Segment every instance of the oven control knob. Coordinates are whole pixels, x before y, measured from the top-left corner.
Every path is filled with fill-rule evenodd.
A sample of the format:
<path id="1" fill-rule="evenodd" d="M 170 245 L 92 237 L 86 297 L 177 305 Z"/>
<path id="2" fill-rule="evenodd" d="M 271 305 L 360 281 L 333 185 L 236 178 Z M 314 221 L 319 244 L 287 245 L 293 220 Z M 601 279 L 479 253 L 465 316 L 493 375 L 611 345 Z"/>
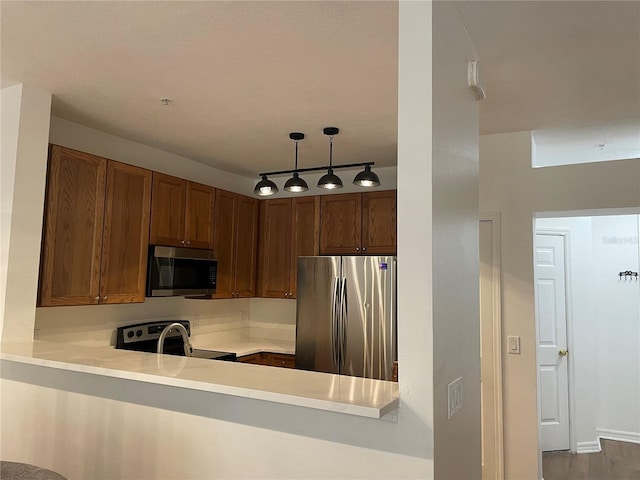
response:
<path id="1" fill-rule="evenodd" d="M 134 336 L 134 332 L 131 330 L 132 331 L 128 331 L 127 336 L 127 337 L 132 338 Z"/>
<path id="2" fill-rule="evenodd" d="M 142 336 L 143 332 L 142 330 L 137 330 L 136 332 L 136 336 L 138 337 Z"/>

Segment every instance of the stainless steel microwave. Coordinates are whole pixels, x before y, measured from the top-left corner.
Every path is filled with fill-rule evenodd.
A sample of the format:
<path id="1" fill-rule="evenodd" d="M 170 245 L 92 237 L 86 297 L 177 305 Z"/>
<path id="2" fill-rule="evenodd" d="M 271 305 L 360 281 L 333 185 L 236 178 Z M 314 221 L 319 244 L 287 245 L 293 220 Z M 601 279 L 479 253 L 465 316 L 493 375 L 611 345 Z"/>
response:
<path id="1" fill-rule="evenodd" d="M 213 251 L 196 249 L 153 245 L 149 247 L 146 297 L 169 296 L 198 295 L 209 295 L 216 292 L 217 261 Z"/>

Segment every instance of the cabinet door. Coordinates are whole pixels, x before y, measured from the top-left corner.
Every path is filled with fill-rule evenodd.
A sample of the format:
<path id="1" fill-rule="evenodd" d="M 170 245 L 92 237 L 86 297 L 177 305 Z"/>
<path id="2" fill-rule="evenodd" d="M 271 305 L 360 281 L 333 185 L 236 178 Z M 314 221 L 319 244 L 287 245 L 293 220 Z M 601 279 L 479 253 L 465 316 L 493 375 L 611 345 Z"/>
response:
<path id="1" fill-rule="evenodd" d="M 270 360 L 269 365 L 274 366 L 288 368 L 295 368 L 295 355 L 274 353 L 270 353 Z"/>
<path id="2" fill-rule="evenodd" d="M 255 297 L 255 292 L 256 271 L 257 255 L 257 240 L 259 207 L 258 200 L 247 196 L 238 195 L 237 214 L 236 248 L 235 255 L 235 291 L 237 297 Z"/>
<path id="3" fill-rule="evenodd" d="M 192 182 L 187 182 L 186 205 L 186 229 L 185 233 L 186 245 L 193 248 L 213 249 L 213 226 L 215 195 L 215 189 L 212 187 Z"/>
<path id="4" fill-rule="evenodd" d="M 289 283 L 289 298 L 296 298 L 297 286 L 297 260 L 298 256 L 319 256 L 320 203 L 320 196 L 313 197 L 302 197 L 292 199 L 291 230 L 290 266 Z"/>
<path id="5" fill-rule="evenodd" d="M 397 250 L 396 243 L 396 190 L 391 191 L 369 192 L 363 194 L 362 241 L 364 254 L 386 254 L 395 255 Z"/>
<path id="6" fill-rule="evenodd" d="M 320 255 L 355 255 L 360 254 L 361 244 L 361 194 L 351 194 L 329 195 L 321 196 L 321 218 L 320 241 Z"/>
<path id="7" fill-rule="evenodd" d="M 152 171 L 108 160 L 107 165 L 106 192 L 101 276 L 100 285 L 100 303 L 144 303 L 149 231 Z"/>
<path id="8" fill-rule="evenodd" d="M 234 261 L 235 249 L 235 227 L 236 209 L 238 195 L 224 190 L 216 189 L 214 229 L 214 249 L 216 253 L 218 262 L 217 275 L 217 286 L 214 298 L 232 298 L 235 291 L 234 269 L 235 265 Z"/>
<path id="9" fill-rule="evenodd" d="M 150 244 L 157 245 L 178 246 L 185 246 L 185 227 L 186 193 L 187 181 L 176 177 L 153 172 L 152 202 L 151 213 Z"/>
<path id="10" fill-rule="evenodd" d="M 45 211 L 44 241 L 41 263 L 39 298 L 39 306 L 72 305 L 98 304 L 101 251 L 102 243 L 106 163 L 105 159 L 58 146 L 52 146 L 50 153 Z"/>
<path id="11" fill-rule="evenodd" d="M 292 202 L 289 198 L 260 201 L 259 251 L 258 258 L 259 265 L 257 283 L 257 293 L 260 297 L 283 298 L 288 297 L 290 284 L 291 258 L 290 254 L 291 236 L 291 208 Z"/>

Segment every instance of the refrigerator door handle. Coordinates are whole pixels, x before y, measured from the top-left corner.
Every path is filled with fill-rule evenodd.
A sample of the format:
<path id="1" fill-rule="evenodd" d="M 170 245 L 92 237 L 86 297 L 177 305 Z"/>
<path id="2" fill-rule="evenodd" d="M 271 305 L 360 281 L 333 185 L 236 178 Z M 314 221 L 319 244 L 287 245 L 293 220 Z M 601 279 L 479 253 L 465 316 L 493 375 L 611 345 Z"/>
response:
<path id="1" fill-rule="evenodd" d="M 332 293 L 331 328 L 331 338 L 332 358 L 335 365 L 338 365 L 339 361 L 338 343 L 339 335 L 338 329 L 339 327 L 338 323 L 339 309 L 339 298 L 340 278 L 334 277 L 332 284 Z"/>
<path id="2" fill-rule="evenodd" d="M 346 284 L 347 278 L 343 276 L 342 281 L 340 295 L 341 300 L 340 325 L 340 364 L 344 365 L 346 357 L 347 336 L 347 332 L 348 306 Z"/>

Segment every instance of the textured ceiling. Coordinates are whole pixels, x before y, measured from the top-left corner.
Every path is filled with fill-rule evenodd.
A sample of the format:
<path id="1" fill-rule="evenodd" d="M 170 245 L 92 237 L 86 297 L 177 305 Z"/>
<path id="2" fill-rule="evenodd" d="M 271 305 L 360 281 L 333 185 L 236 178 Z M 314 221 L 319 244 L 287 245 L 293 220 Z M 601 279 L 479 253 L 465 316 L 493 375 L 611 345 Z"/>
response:
<path id="1" fill-rule="evenodd" d="M 326 164 L 329 144 L 321 128 L 334 125 L 341 129 L 334 146 L 336 163 L 374 161 L 379 166 L 396 164 L 398 9 L 397 2 L 296 1 L 60 2 L 1 1 L 1 61 L 2 87 L 21 81 L 54 93 L 52 114 L 230 171 L 256 178 L 257 172 L 293 168 L 293 144 L 287 133 L 298 130 L 308 135 L 300 147 L 300 167 Z M 576 158 L 608 159 L 640 156 L 640 2 L 604 2 L 475 1 L 455 3 L 481 58 L 481 81 L 489 97 L 481 103 L 481 132 L 490 134 L 532 129 L 537 145 L 552 159 L 569 152 Z M 159 103 L 163 96 L 175 100 L 169 107 Z"/>
<path id="2" fill-rule="evenodd" d="M 300 146 L 300 167 L 328 163 L 328 138 L 321 133 L 324 126 L 336 126 L 342 130 L 334 141 L 334 158 L 337 163 L 374 161 L 379 165 L 396 165 L 397 110 L 397 2 L 12 2 L 2 1 L 2 86 L 20 81 L 52 91 L 54 115 L 197 160 L 225 170 L 253 176 L 260 171 L 293 168 L 293 146 L 288 134 L 292 131 L 303 131 L 307 137 Z M 175 102 L 165 108 L 158 99 L 169 96 Z"/>
<path id="3" fill-rule="evenodd" d="M 502 133 L 532 129 L 539 152 L 548 158 L 546 163 L 570 163 L 640 157 L 640 1 L 469 1 L 455 2 L 481 59 L 482 83 L 486 86 L 487 98 L 481 105 L 481 133 Z"/>

